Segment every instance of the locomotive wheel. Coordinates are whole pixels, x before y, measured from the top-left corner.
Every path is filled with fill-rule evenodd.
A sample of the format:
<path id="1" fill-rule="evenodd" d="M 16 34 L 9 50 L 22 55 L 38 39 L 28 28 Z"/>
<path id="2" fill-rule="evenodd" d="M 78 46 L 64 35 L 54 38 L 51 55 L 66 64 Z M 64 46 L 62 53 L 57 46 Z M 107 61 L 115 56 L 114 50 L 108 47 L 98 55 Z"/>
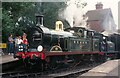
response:
<path id="1" fill-rule="evenodd" d="M 28 59 L 25 59 L 23 60 L 25 68 L 29 70 L 30 69 L 35 69 L 32 67 L 35 67 L 36 63 L 35 61 L 31 61 L 28 57 Z"/>
<path id="2" fill-rule="evenodd" d="M 24 60 L 24 65 L 25 69 L 29 69 L 28 70 L 32 68 L 31 65 L 28 60 L 26 60 L 28 61 Z"/>
<path id="3" fill-rule="evenodd" d="M 49 69 L 54 70 L 59 68 L 61 66 L 59 64 L 55 62 L 52 62 L 47 65 L 49 65 Z"/>

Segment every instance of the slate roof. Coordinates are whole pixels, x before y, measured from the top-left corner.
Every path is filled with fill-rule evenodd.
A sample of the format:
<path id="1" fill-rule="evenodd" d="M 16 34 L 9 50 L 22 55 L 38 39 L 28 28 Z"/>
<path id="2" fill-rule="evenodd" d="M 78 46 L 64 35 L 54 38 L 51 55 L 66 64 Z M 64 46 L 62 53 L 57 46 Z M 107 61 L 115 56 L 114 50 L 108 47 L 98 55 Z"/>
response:
<path id="1" fill-rule="evenodd" d="M 109 14 L 110 14 L 113 18 L 112 13 L 110 8 L 106 8 L 108 9 L 101 9 L 91 10 L 86 13 L 86 14 L 88 18 L 87 22 L 88 21 L 97 21 L 102 20 L 100 21 L 104 20 L 108 13 Z"/>
<path id="2" fill-rule="evenodd" d="M 95 9 L 95 10 L 90 10 L 86 13 L 86 17 L 88 17 L 88 19 L 87 19 L 87 23 L 89 26 L 89 28 L 98 32 L 102 32 L 106 30 L 104 29 L 105 26 L 103 26 L 104 24 L 103 24 L 106 18 L 110 19 L 108 17 L 110 17 L 113 18 L 112 13 L 110 8 L 106 8 L 106 9 Z M 108 25 L 109 23 L 107 23 Z M 106 26 L 108 26 L 106 25 Z M 107 22 L 107 21 L 106 21 Z"/>

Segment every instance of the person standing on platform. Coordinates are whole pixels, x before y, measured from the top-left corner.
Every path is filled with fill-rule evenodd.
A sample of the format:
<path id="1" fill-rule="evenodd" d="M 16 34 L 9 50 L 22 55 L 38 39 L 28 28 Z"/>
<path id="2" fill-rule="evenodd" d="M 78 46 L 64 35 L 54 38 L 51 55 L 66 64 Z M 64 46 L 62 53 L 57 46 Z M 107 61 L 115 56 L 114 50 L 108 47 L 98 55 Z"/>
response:
<path id="1" fill-rule="evenodd" d="M 18 40 L 19 38 L 20 37 L 16 36 L 15 41 L 15 54 L 18 50 L 18 45 L 19 47 Z"/>
<path id="2" fill-rule="evenodd" d="M 13 36 L 11 33 L 8 39 L 9 43 L 7 44 L 9 44 L 8 49 L 8 55 L 13 55 L 14 49 L 14 45 L 13 41 L 14 43 Z"/>
<path id="3" fill-rule="evenodd" d="M 23 37 L 22 35 L 23 39 L 23 43 L 24 51 L 27 51 L 28 41 L 26 37 L 27 37 L 26 33 L 23 33 Z"/>

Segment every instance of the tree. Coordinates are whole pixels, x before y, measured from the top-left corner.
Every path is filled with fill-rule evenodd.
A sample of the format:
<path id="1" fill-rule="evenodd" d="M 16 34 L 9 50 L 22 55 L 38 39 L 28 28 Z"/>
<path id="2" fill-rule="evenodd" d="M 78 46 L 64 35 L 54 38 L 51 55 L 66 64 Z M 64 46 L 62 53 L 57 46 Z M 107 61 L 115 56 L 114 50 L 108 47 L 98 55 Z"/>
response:
<path id="1" fill-rule="evenodd" d="M 40 13 L 44 15 L 44 26 L 45 26 L 49 28 L 54 28 L 55 24 L 55 21 L 59 19 L 58 16 L 59 9 L 64 7 L 65 4 L 63 3 L 55 3 L 47 2 L 41 3 L 37 3 L 31 2 L 33 3 L 28 2 L 24 3 L 26 2 L 3 2 L 2 5 L 2 17 L 3 15 L 2 20 L 2 41 L 5 42 L 7 41 L 7 38 L 10 33 L 13 33 L 14 37 L 16 35 L 22 35 L 23 32 L 27 30 L 27 28 L 34 26 L 36 26 L 35 23 L 35 15 L 36 13 Z"/>
<path id="2" fill-rule="evenodd" d="M 33 3 L 13 3 L 15 2 L 11 3 L 13 2 L 7 3 L 9 2 L 3 2 L 2 5 L 2 41 L 5 42 L 6 42 L 7 38 L 10 33 L 13 33 L 15 35 L 18 31 L 19 33 L 18 34 L 22 33 L 22 30 L 25 28 L 19 25 L 16 25 L 18 21 L 19 18 L 22 17 L 25 13 L 25 11 L 28 11 L 30 7 L 31 7 Z"/>

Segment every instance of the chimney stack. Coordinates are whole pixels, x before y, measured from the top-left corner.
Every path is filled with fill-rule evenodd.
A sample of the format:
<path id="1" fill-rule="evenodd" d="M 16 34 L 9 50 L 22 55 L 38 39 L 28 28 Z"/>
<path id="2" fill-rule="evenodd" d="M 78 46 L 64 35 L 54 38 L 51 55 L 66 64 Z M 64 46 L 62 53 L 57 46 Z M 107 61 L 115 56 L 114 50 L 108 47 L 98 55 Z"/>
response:
<path id="1" fill-rule="evenodd" d="M 103 4 L 100 2 L 95 5 L 96 7 L 96 9 L 103 9 Z"/>
<path id="2" fill-rule="evenodd" d="M 43 26 L 43 15 L 36 14 L 36 26 Z"/>

